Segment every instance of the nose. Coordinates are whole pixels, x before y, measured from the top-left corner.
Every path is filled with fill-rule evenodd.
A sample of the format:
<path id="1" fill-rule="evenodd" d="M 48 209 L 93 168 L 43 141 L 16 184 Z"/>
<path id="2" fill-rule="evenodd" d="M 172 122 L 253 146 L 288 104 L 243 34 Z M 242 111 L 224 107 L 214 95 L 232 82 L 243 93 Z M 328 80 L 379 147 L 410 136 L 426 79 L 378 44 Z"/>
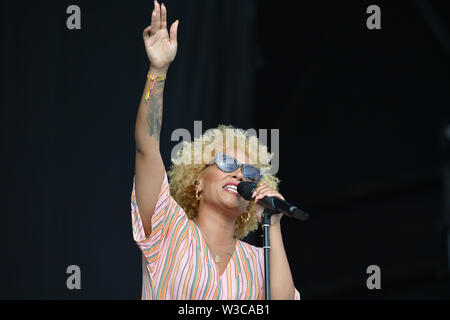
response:
<path id="1" fill-rule="evenodd" d="M 232 173 L 233 178 L 235 178 L 242 182 L 243 180 L 244 182 L 244 178 L 242 172 L 242 167 L 239 168 L 235 171 Z"/>

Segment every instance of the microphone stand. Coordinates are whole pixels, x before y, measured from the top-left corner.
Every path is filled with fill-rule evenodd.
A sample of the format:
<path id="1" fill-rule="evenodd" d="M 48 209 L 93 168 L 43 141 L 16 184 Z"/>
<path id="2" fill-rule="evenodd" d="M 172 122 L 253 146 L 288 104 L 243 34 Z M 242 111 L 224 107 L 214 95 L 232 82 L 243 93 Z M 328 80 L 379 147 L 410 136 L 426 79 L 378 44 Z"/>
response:
<path id="1" fill-rule="evenodd" d="M 265 299 L 267 300 L 271 300 L 270 295 L 270 244 L 269 233 L 270 221 L 270 217 L 272 213 L 269 209 L 264 209 L 263 213 L 262 214 L 262 226 L 264 230 L 264 254 L 265 276 Z"/>

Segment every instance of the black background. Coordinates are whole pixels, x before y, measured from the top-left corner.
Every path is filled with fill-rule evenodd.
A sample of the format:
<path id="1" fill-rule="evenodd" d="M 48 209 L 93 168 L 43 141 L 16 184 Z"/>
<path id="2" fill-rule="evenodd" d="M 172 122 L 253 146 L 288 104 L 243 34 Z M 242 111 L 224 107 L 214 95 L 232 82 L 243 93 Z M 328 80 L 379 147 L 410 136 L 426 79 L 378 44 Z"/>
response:
<path id="1" fill-rule="evenodd" d="M 161 151 L 167 168 L 172 148 L 179 142 L 170 140 L 173 129 L 186 128 L 193 134 L 194 120 L 202 120 L 203 131 L 223 123 L 243 128 L 280 129 L 280 189 L 285 198 L 312 214 L 309 222 L 282 219 L 285 246 L 296 286 L 304 299 L 362 299 L 450 298 L 446 238 L 446 190 L 444 170 L 446 163 L 444 128 L 450 121 L 450 74 L 449 11 L 445 1 L 410 1 L 290 2 L 251 1 L 167 0 L 169 24 L 179 18 L 179 47 L 176 59 L 169 69 L 165 91 Z M 142 42 L 142 31 L 150 22 L 152 1 L 50 1 L 28 2 L 2 1 L 2 198 L 0 299 L 139 299 L 141 286 L 140 253 L 131 235 L 130 196 L 134 167 L 134 123 L 149 64 Z M 66 267 L 79 264 L 82 273 L 81 290 L 66 289 Z M 366 286 L 367 266 L 380 265 L 382 290 L 369 291 Z M 73 3 L 81 7 L 81 30 L 68 30 L 66 8 Z M 366 7 L 376 3 L 381 9 L 381 30 L 368 30 Z M 249 236 L 249 242 L 258 243 L 259 233 Z"/>

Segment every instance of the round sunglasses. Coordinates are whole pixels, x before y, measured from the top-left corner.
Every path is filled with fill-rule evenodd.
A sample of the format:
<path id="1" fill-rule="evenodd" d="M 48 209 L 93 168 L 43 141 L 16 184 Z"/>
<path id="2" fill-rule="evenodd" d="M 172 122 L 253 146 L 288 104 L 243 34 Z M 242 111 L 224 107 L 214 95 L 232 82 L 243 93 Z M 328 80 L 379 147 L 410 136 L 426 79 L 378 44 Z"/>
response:
<path id="1" fill-rule="evenodd" d="M 216 163 L 219 169 L 224 172 L 229 173 L 236 171 L 240 166 L 242 171 L 243 176 L 246 180 L 257 183 L 261 180 L 262 176 L 260 169 L 251 165 L 241 163 L 234 158 L 226 154 L 222 153 L 217 153 L 215 157 L 207 164 L 205 168 L 215 163 Z"/>

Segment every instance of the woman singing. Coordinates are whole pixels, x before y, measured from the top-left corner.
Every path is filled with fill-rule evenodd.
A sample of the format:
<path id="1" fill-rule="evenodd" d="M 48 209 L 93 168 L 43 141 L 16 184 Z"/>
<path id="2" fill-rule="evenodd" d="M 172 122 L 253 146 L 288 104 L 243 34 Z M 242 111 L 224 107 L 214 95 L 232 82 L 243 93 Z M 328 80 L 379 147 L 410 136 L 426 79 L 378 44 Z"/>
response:
<path id="1" fill-rule="evenodd" d="M 143 38 L 150 65 L 147 80 L 140 103 L 135 126 L 136 155 L 135 174 L 131 198 L 133 237 L 142 252 L 143 283 L 141 299 L 264 299 L 264 250 L 241 241 L 249 232 L 257 228 L 263 209 L 257 202 L 266 196 L 272 196 L 284 199 L 276 190 L 279 180 L 273 175 L 265 173 L 271 158 L 266 146 L 259 144 L 258 138 L 229 126 L 222 126 L 208 131 L 193 142 L 182 145 L 167 174 L 159 151 L 164 81 L 170 64 L 176 56 L 178 19 L 167 29 L 167 8 L 155 1 L 150 24 L 143 32 Z M 295 288 L 282 240 L 280 221 L 282 214 L 271 215 L 270 238 L 271 299 L 300 299 L 300 294 Z M 235 187 L 242 181 L 250 181 L 259 183 L 254 193 L 255 201 L 251 203 L 239 196 Z"/>

